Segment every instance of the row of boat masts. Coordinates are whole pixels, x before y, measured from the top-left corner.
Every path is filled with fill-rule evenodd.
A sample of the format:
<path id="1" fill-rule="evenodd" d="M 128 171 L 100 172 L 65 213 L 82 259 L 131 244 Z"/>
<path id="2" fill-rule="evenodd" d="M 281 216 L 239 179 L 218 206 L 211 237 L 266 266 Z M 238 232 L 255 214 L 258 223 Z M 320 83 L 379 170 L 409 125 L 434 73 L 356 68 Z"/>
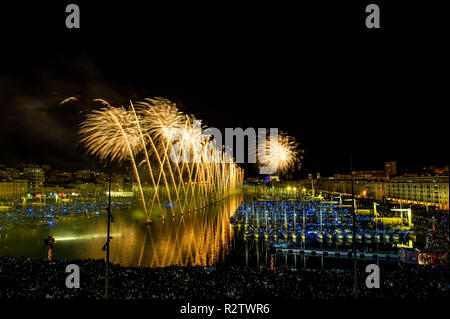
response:
<path id="1" fill-rule="evenodd" d="M 51 224 L 55 220 L 76 218 L 82 216 L 96 216 L 106 211 L 108 203 L 104 202 L 76 201 L 78 202 L 66 202 L 56 205 L 49 203 L 45 205 L 22 206 L 17 206 L 10 208 L 0 216 L 0 224 L 41 225 Z M 125 207 L 129 207 L 133 203 L 124 201 L 122 202 L 116 201 L 110 204 L 112 207 L 117 209 Z"/>
<path id="2" fill-rule="evenodd" d="M 281 227 L 288 228 L 288 225 L 295 227 L 301 223 L 306 230 L 306 224 L 318 218 L 317 222 L 321 227 L 326 223 L 340 224 L 349 222 L 350 218 L 350 213 L 347 209 L 341 210 L 335 205 L 321 201 L 309 201 L 305 202 L 287 201 L 270 201 L 248 202 L 244 201 L 237 210 L 235 214 L 232 218 L 232 223 L 261 227 L 262 226 L 273 228 L 277 228 Z"/>
<path id="3" fill-rule="evenodd" d="M 232 223 L 244 228 L 245 237 L 260 238 L 275 240 L 282 239 L 295 241 L 313 237 L 320 241 L 326 240 L 330 241 L 353 240 L 351 212 L 346 208 L 341 207 L 334 202 L 316 201 L 297 202 L 293 201 L 266 201 L 246 202 L 242 203 L 231 220 Z M 404 227 L 395 231 L 378 222 L 376 213 L 375 217 L 369 216 L 356 216 L 358 231 L 356 235 L 357 240 L 385 242 L 415 239 L 413 231 Z"/>

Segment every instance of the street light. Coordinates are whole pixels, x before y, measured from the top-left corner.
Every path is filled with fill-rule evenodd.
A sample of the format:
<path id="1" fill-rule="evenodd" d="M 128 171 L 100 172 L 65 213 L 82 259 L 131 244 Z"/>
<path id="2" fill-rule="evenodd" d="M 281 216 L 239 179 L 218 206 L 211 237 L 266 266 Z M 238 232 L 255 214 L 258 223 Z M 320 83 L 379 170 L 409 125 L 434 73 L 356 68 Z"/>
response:
<path id="1" fill-rule="evenodd" d="M 375 218 L 376 226 L 376 230 L 375 234 L 378 235 L 377 220 L 379 219 L 377 218 L 378 214 L 376 208 L 377 204 L 378 206 L 379 204 L 375 202 L 373 202 L 373 206 Z M 378 251 L 378 241 L 376 241 L 377 249 L 377 253 Z"/>
<path id="2" fill-rule="evenodd" d="M 351 178 L 352 202 L 352 230 L 353 240 L 352 244 L 353 256 L 353 268 L 354 272 L 353 274 L 354 278 L 353 289 L 355 299 L 359 298 L 358 297 L 358 290 L 357 273 L 356 252 L 356 202 L 354 194 L 354 183 L 353 166 L 352 155 L 350 155 L 350 162 Z"/>
<path id="3" fill-rule="evenodd" d="M 109 271 L 110 249 L 110 239 L 112 238 L 110 235 L 110 224 L 112 220 L 111 211 L 111 191 L 112 169 L 112 161 L 110 157 L 109 162 L 109 171 L 108 194 L 108 207 L 107 212 L 108 210 L 107 219 L 107 240 L 104 246 L 103 245 L 103 250 L 106 250 L 106 256 L 105 279 L 105 299 L 109 299 L 109 276 L 110 272 Z"/>

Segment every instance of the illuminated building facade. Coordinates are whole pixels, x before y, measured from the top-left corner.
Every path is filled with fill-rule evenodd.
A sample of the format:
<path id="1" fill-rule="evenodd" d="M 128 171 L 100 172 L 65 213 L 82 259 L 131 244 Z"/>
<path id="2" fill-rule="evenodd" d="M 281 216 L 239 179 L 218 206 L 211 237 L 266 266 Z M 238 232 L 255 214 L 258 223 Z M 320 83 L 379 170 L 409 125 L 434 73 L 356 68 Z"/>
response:
<path id="1" fill-rule="evenodd" d="M 31 192 L 40 192 L 42 189 L 45 178 L 44 170 L 42 168 L 34 167 L 25 167 L 23 170 L 22 178 L 27 180 L 28 182 L 28 190 Z"/>
<path id="2" fill-rule="evenodd" d="M 365 197 L 380 200 L 386 199 L 388 200 L 410 204 L 434 206 L 444 209 L 449 209 L 449 176 L 402 176 L 392 178 L 388 180 L 354 180 L 354 192 L 356 197 Z M 315 186 L 317 190 L 332 193 L 340 193 L 350 195 L 352 191 L 351 179 L 347 178 L 338 180 L 334 178 L 323 178 L 316 181 Z"/>
<path id="3" fill-rule="evenodd" d="M 390 180 L 386 185 L 386 199 L 415 204 L 437 206 L 444 209 L 449 209 L 449 176 L 433 176 L 413 177 L 406 176 L 402 177 L 397 177 Z"/>
<path id="4" fill-rule="evenodd" d="M 27 195 L 27 184 L 28 184 L 26 180 L 0 180 L 0 200 L 5 200 L 18 199 Z"/>
<path id="5" fill-rule="evenodd" d="M 385 165 L 385 171 L 388 176 L 396 176 L 397 174 L 397 172 L 396 161 L 386 161 L 384 167 Z"/>

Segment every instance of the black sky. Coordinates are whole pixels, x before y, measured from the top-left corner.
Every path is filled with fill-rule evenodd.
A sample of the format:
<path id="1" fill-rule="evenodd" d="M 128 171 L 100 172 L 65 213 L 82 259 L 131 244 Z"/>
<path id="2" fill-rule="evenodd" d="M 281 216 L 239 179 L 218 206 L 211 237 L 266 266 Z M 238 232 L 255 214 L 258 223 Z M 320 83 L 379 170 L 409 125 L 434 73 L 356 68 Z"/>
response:
<path id="1" fill-rule="evenodd" d="M 192 113 L 212 127 L 276 127 L 295 137 L 305 151 L 301 176 L 310 172 L 320 172 L 324 175 L 348 171 L 349 155 L 353 152 L 355 169 L 382 169 L 385 160 L 397 160 L 400 171 L 415 170 L 430 164 L 444 165 L 448 163 L 447 127 L 445 90 L 449 90 L 444 75 L 444 39 L 439 17 L 440 7 L 419 7 L 405 3 L 392 4 L 380 2 L 382 30 L 367 30 L 364 26 L 364 2 L 353 4 L 305 4 L 301 7 L 267 6 L 248 8 L 237 6 L 166 8 L 144 6 L 127 2 L 115 5 L 107 3 L 95 5 L 79 1 L 81 12 L 81 30 L 67 30 L 64 25 L 66 4 L 24 4 L 2 8 L 2 58 L 0 66 L 0 148 L 2 152 L 0 163 L 37 162 L 67 169 L 96 166 L 95 161 L 85 156 L 81 147 L 77 145 L 77 128 L 84 115 L 96 105 L 90 99 L 100 97 L 118 104 L 153 96 L 162 96 L 174 100 L 185 113 Z M 69 96 L 76 96 L 80 101 L 60 106 L 58 102 Z"/>

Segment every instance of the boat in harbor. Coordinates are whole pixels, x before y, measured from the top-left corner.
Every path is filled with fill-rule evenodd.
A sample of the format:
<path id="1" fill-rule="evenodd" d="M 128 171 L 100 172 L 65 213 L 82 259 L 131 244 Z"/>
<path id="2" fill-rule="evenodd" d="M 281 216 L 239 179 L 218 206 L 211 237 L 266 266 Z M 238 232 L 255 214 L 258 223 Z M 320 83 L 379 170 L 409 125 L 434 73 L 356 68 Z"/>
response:
<path id="1" fill-rule="evenodd" d="M 372 233 L 366 231 L 366 232 L 363 233 L 363 234 L 365 240 L 369 240 L 373 239 L 373 237 Z"/>
<path id="2" fill-rule="evenodd" d="M 336 228 L 335 231 L 335 237 L 337 241 L 339 241 L 343 240 L 345 236 L 345 232 L 341 229 L 340 228 Z"/>
<path id="3" fill-rule="evenodd" d="M 318 237 L 316 238 L 320 241 L 323 241 L 323 234 L 320 232 L 318 232 L 316 236 Z"/>
<path id="4" fill-rule="evenodd" d="M 305 242 L 306 240 L 306 234 L 303 232 L 302 231 L 301 238 L 302 242 Z"/>
<path id="5" fill-rule="evenodd" d="M 378 233 L 374 235 L 374 240 L 377 242 L 381 242 L 382 238 L 382 234 Z"/>

